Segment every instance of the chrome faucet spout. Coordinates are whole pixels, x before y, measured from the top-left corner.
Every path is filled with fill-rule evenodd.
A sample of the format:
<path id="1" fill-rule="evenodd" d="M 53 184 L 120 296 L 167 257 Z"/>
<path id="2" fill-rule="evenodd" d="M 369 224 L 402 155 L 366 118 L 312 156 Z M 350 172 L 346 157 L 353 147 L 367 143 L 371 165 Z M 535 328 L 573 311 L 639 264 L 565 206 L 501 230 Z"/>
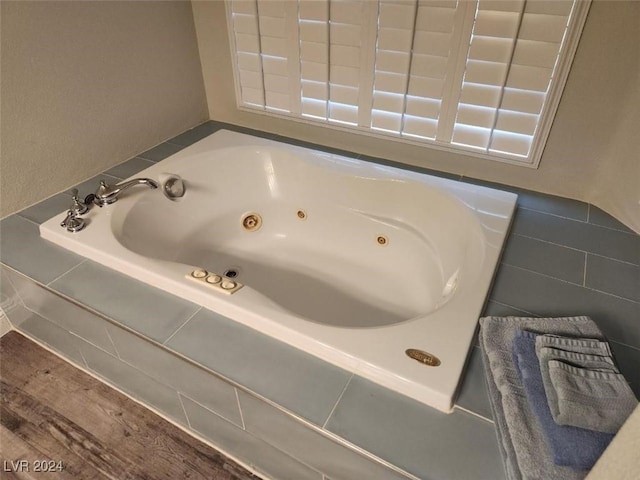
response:
<path id="1" fill-rule="evenodd" d="M 158 188 L 158 183 L 152 179 L 146 178 L 137 178 L 114 185 L 110 185 L 101 179 L 100 186 L 95 193 L 94 203 L 99 206 L 110 204 L 115 202 L 124 191 L 136 185 L 146 185 L 153 189 Z"/>

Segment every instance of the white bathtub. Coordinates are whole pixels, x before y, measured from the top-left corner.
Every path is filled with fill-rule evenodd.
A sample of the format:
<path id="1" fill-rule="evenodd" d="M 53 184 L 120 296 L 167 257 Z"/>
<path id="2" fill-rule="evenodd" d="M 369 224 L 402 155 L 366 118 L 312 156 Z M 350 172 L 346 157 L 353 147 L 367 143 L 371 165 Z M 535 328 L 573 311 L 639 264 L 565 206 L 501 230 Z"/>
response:
<path id="1" fill-rule="evenodd" d="M 228 131 L 220 131 L 136 175 L 162 181 L 168 173 L 181 176 L 187 187 L 185 196 L 177 201 L 166 199 L 161 190 L 139 185 L 127 191 L 115 204 L 94 208 L 85 216 L 89 226 L 76 234 L 59 227 L 63 212 L 40 226 L 42 237 L 114 269 L 210 309 L 364 377 L 446 412 L 450 409 L 517 199 L 513 194 L 296 147 Z M 221 274 L 234 269 L 240 289 L 231 294 L 189 275 L 198 269 Z M 428 366 L 406 355 L 408 348 L 427 352 L 426 362 L 440 365 Z M 249 231 L 242 223 L 248 214 L 261 217 L 260 228 Z"/>

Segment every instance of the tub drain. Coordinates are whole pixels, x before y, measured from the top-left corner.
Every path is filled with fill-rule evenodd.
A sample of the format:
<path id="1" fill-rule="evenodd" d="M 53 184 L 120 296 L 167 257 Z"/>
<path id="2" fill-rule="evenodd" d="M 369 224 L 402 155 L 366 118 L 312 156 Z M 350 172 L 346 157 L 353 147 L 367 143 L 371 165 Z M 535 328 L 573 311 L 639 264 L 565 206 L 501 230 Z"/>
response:
<path id="1" fill-rule="evenodd" d="M 235 278 L 237 277 L 239 273 L 237 270 L 233 269 L 229 269 L 224 272 L 224 276 L 228 278 Z"/>
<path id="2" fill-rule="evenodd" d="M 262 222 L 261 216 L 255 213 L 248 213 L 242 217 L 242 225 L 245 230 L 250 231 L 254 231 L 258 230 L 261 226 Z"/>

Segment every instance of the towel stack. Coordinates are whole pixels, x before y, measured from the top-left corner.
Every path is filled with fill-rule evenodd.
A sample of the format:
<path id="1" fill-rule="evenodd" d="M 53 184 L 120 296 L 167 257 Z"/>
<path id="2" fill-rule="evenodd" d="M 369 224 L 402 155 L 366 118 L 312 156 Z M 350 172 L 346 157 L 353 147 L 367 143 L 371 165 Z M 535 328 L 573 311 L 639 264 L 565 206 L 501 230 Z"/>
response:
<path id="1" fill-rule="evenodd" d="M 593 321 L 587 317 L 548 318 L 488 317 L 481 319 L 480 343 L 490 399 L 508 479 L 583 479 L 638 402 L 614 363 L 608 344 Z"/>

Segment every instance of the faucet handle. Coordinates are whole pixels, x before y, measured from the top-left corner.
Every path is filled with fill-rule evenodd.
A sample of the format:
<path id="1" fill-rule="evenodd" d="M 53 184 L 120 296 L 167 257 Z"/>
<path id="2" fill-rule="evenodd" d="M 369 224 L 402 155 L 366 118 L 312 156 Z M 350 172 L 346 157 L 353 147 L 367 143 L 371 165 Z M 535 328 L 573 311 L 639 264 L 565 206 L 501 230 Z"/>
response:
<path id="1" fill-rule="evenodd" d="M 73 203 L 71 207 L 70 206 L 70 211 L 74 212 L 77 215 L 82 215 L 88 211 L 88 207 L 85 202 L 81 201 L 78 196 L 78 189 L 74 188 L 71 191 Z"/>
<path id="2" fill-rule="evenodd" d="M 61 222 L 60 226 L 66 228 L 67 232 L 75 233 L 83 229 L 86 225 L 85 220 L 77 217 L 78 213 L 71 209 L 68 210 L 66 218 Z"/>

